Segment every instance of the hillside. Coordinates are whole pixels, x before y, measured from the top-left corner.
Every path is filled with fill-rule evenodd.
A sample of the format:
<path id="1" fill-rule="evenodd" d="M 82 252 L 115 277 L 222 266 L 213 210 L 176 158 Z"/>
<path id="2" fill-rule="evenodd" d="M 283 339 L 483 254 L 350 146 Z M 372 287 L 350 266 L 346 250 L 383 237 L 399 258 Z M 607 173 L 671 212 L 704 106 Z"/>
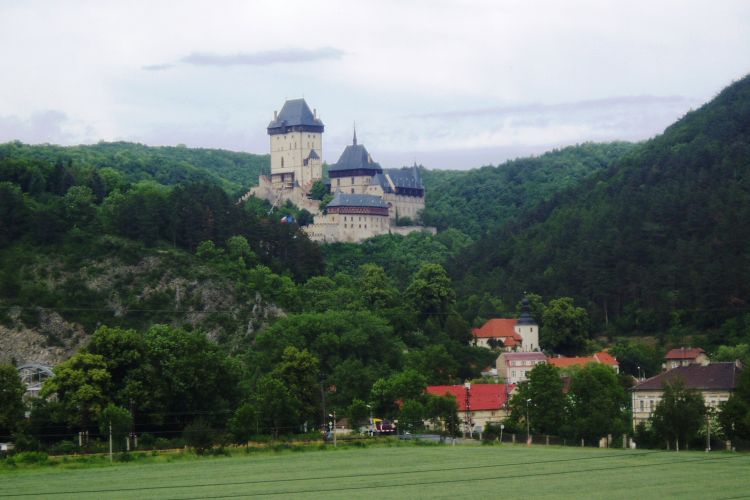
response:
<path id="1" fill-rule="evenodd" d="M 537 157 L 523 158 L 506 162 L 496 167 L 488 166 L 467 171 L 427 170 L 423 168 L 422 174 L 426 189 L 426 206 L 422 217 L 425 224 L 442 230 L 450 228 L 460 229 L 474 239 L 513 220 L 539 204 L 550 200 L 556 193 L 575 186 L 583 180 L 601 171 L 633 149 L 634 144 L 622 142 L 599 143 L 587 143 L 552 151 Z"/>
<path id="2" fill-rule="evenodd" d="M 588 306 L 599 327 L 622 333 L 645 332 L 667 332 L 675 338 L 706 329 L 716 329 L 729 319 L 742 316 L 750 306 L 750 76 L 724 89 L 715 99 L 676 122 L 661 135 L 641 145 L 603 171 L 577 186 L 558 194 L 531 213 L 481 239 L 452 265 L 453 275 L 461 280 L 461 290 L 486 291 L 509 300 L 528 290 L 547 297 L 572 296 Z"/>
<path id="3" fill-rule="evenodd" d="M 54 164 L 73 165 L 86 169 L 97 169 L 103 177 L 114 177 L 121 182 L 132 183 L 147 180 L 166 185 L 196 182 L 211 182 L 219 185 L 233 196 L 246 192 L 248 187 L 257 185 L 259 173 L 270 166 L 268 155 L 258 155 L 215 149 L 176 147 L 155 147 L 132 143 L 118 142 L 63 147 L 55 145 L 28 145 L 17 142 L 0 144 L 0 159 L 6 166 L 10 162 L 36 162 L 42 164 Z"/>

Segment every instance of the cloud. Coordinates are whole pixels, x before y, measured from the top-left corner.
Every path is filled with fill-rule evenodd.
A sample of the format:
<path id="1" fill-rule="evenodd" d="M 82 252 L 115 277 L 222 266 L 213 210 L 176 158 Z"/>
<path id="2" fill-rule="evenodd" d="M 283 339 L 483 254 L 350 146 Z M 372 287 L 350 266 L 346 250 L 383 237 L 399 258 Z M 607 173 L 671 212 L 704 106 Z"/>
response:
<path id="1" fill-rule="evenodd" d="M 169 63 L 162 63 L 164 64 L 160 64 L 146 65 L 142 66 L 142 69 L 148 71 L 161 71 L 173 68 L 176 65 Z"/>
<path id="2" fill-rule="evenodd" d="M 503 117 L 507 116 L 556 114 L 582 112 L 601 112 L 614 108 L 631 108 L 640 109 L 648 107 L 683 107 L 695 104 L 700 101 L 681 96 L 663 96 L 642 95 L 638 96 L 616 96 L 599 99 L 585 100 L 550 104 L 534 103 L 461 110 L 437 112 L 418 115 L 423 118 L 467 118 L 485 116 Z"/>
<path id="3" fill-rule="evenodd" d="M 14 115 L 8 116 L 0 116 L 0 142 L 17 140 L 28 143 L 70 143 L 74 138 L 67 129 L 70 124 L 68 116 L 64 113 L 56 110 L 47 110 L 34 113 L 27 118 L 22 118 Z"/>
<path id="4" fill-rule="evenodd" d="M 331 47 L 323 47 L 311 50 L 294 48 L 248 53 L 238 53 L 229 55 L 199 52 L 195 52 L 181 59 L 183 63 L 200 66 L 233 66 L 237 65 L 262 66 L 284 63 L 301 63 L 331 59 L 339 59 L 345 54 L 341 50 Z"/>

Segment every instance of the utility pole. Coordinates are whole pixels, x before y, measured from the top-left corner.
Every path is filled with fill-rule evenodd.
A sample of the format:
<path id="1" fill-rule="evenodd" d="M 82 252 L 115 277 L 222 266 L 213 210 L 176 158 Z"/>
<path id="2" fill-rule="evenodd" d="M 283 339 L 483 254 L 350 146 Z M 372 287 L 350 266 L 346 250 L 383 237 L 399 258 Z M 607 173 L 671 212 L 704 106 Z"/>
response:
<path id="1" fill-rule="evenodd" d="M 112 429 L 112 425 L 111 420 L 110 418 L 109 425 L 109 455 L 110 463 L 114 462 L 113 461 L 113 444 Z"/>
<path id="2" fill-rule="evenodd" d="M 526 399 L 526 414 L 527 434 L 527 445 L 531 445 L 530 435 L 530 431 L 529 410 L 529 404 L 531 401 L 531 399 Z"/>

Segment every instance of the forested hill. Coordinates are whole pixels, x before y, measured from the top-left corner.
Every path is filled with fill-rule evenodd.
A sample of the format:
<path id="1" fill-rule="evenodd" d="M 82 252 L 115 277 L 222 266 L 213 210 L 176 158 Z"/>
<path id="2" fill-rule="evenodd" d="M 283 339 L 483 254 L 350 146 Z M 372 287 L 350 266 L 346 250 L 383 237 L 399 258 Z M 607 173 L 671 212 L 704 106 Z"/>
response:
<path id="1" fill-rule="evenodd" d="M 585 302 L 602 327 L 607 322 L 619 332 L 644 332 L 667 331 L 676 336 L 718 326 L 750 309 L 750 76 L 724 89 L 715 99 L 672 125 L 661 135 L 641 145 L 607 169 L 578 186 L 560 194 L 530 214 L 478 241 L 453 267 L 454 276 L 462 278 L 463 290 L 483 290 L 511 300 L 525 290 L 548 296 L 573 296 Z"/>
<path id="2" fill-rule="evenodd" d="M 155 147 L 125 142 L 117 142 L 63 147 L 55 145 L 26 145 L 19 142 L 0 144 L 0 159 L 7 165 L 12 162 L 47 164 L 57 164 L 95 171 L 109 183 L 131 183 L 148 180 L 167 185 L 201 182 L 209 182 L 217 184 L 234 196 L 246 192 L 248 187 L 257 185 L 259 173 L 270 168 L 269 155 L 260 155 L 216 149 L 177 147 Z"/>
<path id="3" fill-rule="evenodd" d="M 584 179 L 601 171 L 633 149 L 634 144 L 623 142 L 606 143 L 587 143 L 552 151 L 537 157 L 523 158 L 509 161 L 496 167 L 488 166 L 467 171 L 423 170 L 422 174 L 426 189 L 426 206 L 422 216 L 425 224 L 440 229 L 456 228 L 475 238 L 501 226 L 541 203 L 550 200 L 556 193 L 576 185 Z"/>

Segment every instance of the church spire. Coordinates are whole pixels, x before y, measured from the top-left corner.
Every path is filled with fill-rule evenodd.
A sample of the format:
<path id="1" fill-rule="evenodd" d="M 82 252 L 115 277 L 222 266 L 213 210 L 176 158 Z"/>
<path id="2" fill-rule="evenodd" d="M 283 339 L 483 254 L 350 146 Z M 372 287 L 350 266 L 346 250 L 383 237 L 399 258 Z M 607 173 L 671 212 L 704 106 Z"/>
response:
<path id="1" fill-rule="evenodd" d="M 356 127 L 356 123 L 354 123 L 353 128 L 353 145 L 357 145 Z"/>

